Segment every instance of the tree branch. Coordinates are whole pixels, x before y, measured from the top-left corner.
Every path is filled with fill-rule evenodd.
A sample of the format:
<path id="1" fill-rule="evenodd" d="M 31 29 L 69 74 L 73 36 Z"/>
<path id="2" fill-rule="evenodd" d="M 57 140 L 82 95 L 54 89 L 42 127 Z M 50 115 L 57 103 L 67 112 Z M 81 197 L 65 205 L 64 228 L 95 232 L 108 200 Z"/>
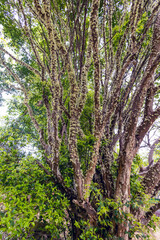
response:
<path id="1" fill-rule="evenodd" d="M 158 143 L 160 143 L 160 136 L 159 138 L 155 140 L 151 147 L 149 154 L 148 161 L 149 165 L 152 165 L 153 163 L 153 154 Z"/>
<path id="2" fill-rule="evenodd" d="M 160 160 L 159 158 L 158 162 L 151 166 L 147 173 L 143 179 L 142 181 L 142 185 L 144 188 L 144 190 L 146 194 L 151 194 L 149 195 L 153 194 L 155 188 L 159 182 L 160 180 Z"/>
<path id="3" fill-rule="evenodd" d="M 144 218 L 146 218 L 142 221 L 146 224 L 145 225 L 151 220 L 151 218 L 155 212 L 159 209 L 160 209 L 160 200 L 158 203 L 150 207 L 149 211 L 146 212 Z"/>
<path id="4" fill-rule="evenodd" d="M 25 66 L 26 68 L 37 75 L 41 77 L 41 76 L 40 72 L 36 69 L 32 67 L 28 64 L 20 60 L 19 60 L 11 54 L 6 50 L 1 47 L 0 46 L 0 50 L 1 50 L 5 53 L 9 55 L 10 57 L 21 65 Z"/>
<path id="5" fill-rule="evenodd" d="M 94 94 L 94 118 L 95 116 L 94 123 L 94 134 L 95 138 L 97 138 L 96 142 L 94 146 L 94 151 L 92 159 L 90 162 L 89 168 L 87 171 L 84 184 L 86 189 L 84 190 L 86 191 L 89 189 L 93 176 L 95 172 L 95 167 L 97 162 L 97 158 L 101 139 L 99 139 L 99 128 L 101 124 L 101 120 L 100 101 L 100 63 L 98 45 L 98 12 L 100 1 L 98 0 L 93 0 L 92 2 L 91 19 L 90 17 L 91 26 L 92 46 L 93 51 L 94 67 L 94 83 L 95 87 Z"/>

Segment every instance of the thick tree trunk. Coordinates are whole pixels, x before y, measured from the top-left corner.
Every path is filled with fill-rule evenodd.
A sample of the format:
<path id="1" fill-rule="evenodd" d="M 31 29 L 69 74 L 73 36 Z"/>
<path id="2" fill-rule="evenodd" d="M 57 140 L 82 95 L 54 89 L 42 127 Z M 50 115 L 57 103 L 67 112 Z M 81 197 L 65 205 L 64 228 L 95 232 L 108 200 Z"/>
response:
<path id="1" fill-rule="evenodd" d="M 75 221 L 77 220 L 73 219 L 72 222 L 72 239 L 74 240 L 78 240 L 82 232 L 83 231 L 79 228 L 75 226 Z"/>
<path id="2" fill-rule="evenodd" d="M 83 231 L 82 232 L 82 228 L 77 227 L 75 223 L 77 222 L 80 226 L 80 221 L 83 220 L 86 222 L 89 220 L 90 227 L 91 226 L 96 226 L 97 224 L 97 214 L 96 210 L 92 207 L 90 203 L 88 202 L 82 201 L 84 202 L 79 202 L 79 201 L 74 199 L 71 203 L 70 208 L 70 209 L 68 212 L 71 220 L 72 230 L 72 239 L 74 240 L 78 240 Z"/>
<path id="3" fill-rule="evenodd" d="M 124 219 L 124 215 L 126 215 L 131 212 L 130 211 L 129 200 L 130 202 L 130 183 L 131 167 L 134 156 L 131 150 L 131 148 L 127 149 L 128 150 L 123 151 L 119 159 L 119 165 L 118 176 L 116 186 L 115 199 L 121 202 L 119 203 L 123 205 L 120 208 L 121 215 L 123 219 L 122 218 L 122 223 L 119 223 L 118 226 L 117 237 L 119 237 L 125 240 L 127 240 L 129 239 L 128 235 L 129 227 L 127 220 Z"/>

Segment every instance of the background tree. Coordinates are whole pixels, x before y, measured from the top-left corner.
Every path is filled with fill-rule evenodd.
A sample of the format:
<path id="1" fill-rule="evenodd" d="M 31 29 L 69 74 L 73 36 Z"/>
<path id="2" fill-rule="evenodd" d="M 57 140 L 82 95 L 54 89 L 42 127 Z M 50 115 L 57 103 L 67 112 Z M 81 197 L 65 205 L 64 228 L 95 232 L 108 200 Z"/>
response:
<path id="1" fill-rule="evenodd" d="M 154 205 L 144 209 L 132 207 L 133 200 L 139 204 L 142 200 L 142 187 L 145 194 L 151 197 L 159 190 L 160 177 L 159 172 L 160 164 L 159 160 L 148 170 L 142 181 L 142 186 L 140 186 L 141 179 L 131 177 L 131 171 L 135 172 L 136 162 L 140 164 L 139 159 L 136 155 L 145 136 L 152 125 L 160 115 L 160 109 L 158 100 L 159 88 L 160 38 L 160 14 L 158 1 L 117 1 L 113 0 L 105 1 L 96 0 L 90 1 L 51 1 L 47 0 L 37 1 L 10 0 L 6 2 L 1 1 L 1 21 L 3 26 L 4 36 L 7 40 L 12 52 L 6 48 L 5 44 L 1 44 L 1 65 L 5 73 L 9 76 L 6 84 L 16 90 L 24 100 L 25 108 L 24 115 L 28 113 L 33 124 L 30 130 L 34 132 L 35 141 L 39 140 L 37 147 L 42 154 L 36 161 L 39 167 L 50 177 L 50 181 L 57 186 L 58 190 L 68 199 L 68 215 L 70 219 L 73 239 L 90 237 L 100 239 L 129 239 L 137 226 L 130 215 L 132 212 L 139 222 L 148 216 L 148 211 L 154 213 Z M 137 190 L 133 183 L 137 184 Z"/>

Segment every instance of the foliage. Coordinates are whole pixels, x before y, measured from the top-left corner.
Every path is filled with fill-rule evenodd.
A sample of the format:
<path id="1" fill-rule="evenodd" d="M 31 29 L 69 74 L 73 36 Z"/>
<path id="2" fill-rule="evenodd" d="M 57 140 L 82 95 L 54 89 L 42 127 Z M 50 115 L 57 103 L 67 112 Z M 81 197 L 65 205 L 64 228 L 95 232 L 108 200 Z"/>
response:
<path id="1" fill-rule="evenodd" d="M 109 0 L 65 1 L 33 0 L 0 0 L 0 17 L 2 33 L 0 47 L 0 80 L 1 84 L 0 91 L 7 91 L 14 94 L 8 109 L 9 115 L 6 119 L 5 126 L 0 129 L 0 180 L 1 200 L 2 204 L 0 225 L 3 232 L 8 235 L 8 239 L 39 239 L 45 237 L 51 239 L 110 239 L 128 239 L 138 233 L 145 239 L 147 235 L 142 225 L 144 218 L 146 227 L 153 227 L 151 218 L 158 205 L 152 199 L 160 189 L 160 160 L 154 161 L 155 146 L 150 145 L 151 151 L 148 160 L 148 165 L 143 168 L 143 162 L 138 153 L 142 143 L 149 130 L 160 115 L 159 97 L 160 31 L 160 24 L 159 1 Z"/>
<path id="2" fill-rule="evenodd" d="M 59 192 L 54 184 L 50 181 L 50 177 L 45 175 L 43 171 L 39 169 L 39 168 L 35 162 L 35 159 L 30 156 L 21 158 L 20 162 L 17 161 L 16 153 L 12 150 L 9 154 L 1 151 L 0 167 L 1 165 L 0 173 L 1 183 L 0 187 L 1 193 L 1 200 L 2 205 L 0 225 L 1 227 L 1 231 L 8 233 L 8 239 L 17 239 L 17 237 L 23 239 L 36 239 L 45 236 L 45 235 L 52 238 L 60 238 L 60 235 L 68 229 L 68 221 L 65 210 L 66 210 L 68 206 L 68 202 L 66 198 Z"/>

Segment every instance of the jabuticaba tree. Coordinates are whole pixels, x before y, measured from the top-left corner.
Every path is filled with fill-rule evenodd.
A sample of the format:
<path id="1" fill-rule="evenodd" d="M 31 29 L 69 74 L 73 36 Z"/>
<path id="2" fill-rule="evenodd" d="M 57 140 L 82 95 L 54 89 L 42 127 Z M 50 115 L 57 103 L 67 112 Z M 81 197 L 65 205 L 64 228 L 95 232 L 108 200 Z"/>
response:
<path id="1" fill-rule="evenodd" d="M 131 186 L 131 175 L 132 167 L 143 139 L 150 128 L 160 115 L 160 108 L 157 98 L 160 90 L 159 79 L 160 47 L 160 2 L 148 0 L 128 0 L 120 1 L 112 0 L 58 1 L 40 0 L 9 1 L 1 1 L 1 20 L 3 27 L 4 37 L 8 42 L 2 41 L 0 48 L 1 64 L 4 73 L 8 75 L 7 84 L 23 96 L 26 108 L 39 138 L 45 161 L 37 160 L 37 163 L 52 180 L 69 201 L 68 215 L 72 226 L 72 239 L 79 239 L 84 234 L 81 223 L 86 223 L 84 229 L 92 229 L 92 236 L 85 235 L 86 239 L 131 239 L 135 225 L 131 215 L 137 216 L 137 222 L 144 224 L 145 217 L 147 223 L 157 209 L 154 205 L 142 211 L 140 207 L 134 209 L 131 205 L 134 196 L 138 204 L 142 199 L 141 193 L 138 188 L 136 193 Z M 136 178 L 146 195 L 153 198 L 160 188 L 160 166 L 159 161 L 148 168 L 143 178 Z M 70 184 L 66 184 L 66 176 L 68 171 L 70 167 Z M 62 157 L 66 151 L 67 159 Z"/>

